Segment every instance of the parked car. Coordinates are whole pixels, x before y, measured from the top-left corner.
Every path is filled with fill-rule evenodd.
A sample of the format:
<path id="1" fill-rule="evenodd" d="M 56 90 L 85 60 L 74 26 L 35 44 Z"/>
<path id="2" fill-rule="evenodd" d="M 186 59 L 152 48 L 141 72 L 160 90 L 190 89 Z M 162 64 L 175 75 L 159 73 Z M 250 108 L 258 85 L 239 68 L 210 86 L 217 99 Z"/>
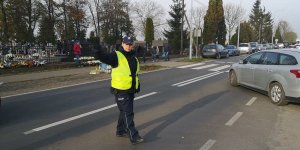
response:
<path id="1" fill-rule="evenodd" d="M 229 56 L 239 56 L 240 54 L 240 53 L 236 46 L 234 45 L 228 45 L 224 48 L 228 50 Z"/>
<path id="2" fill-rule="evenodd" d="M 279 45 L 277 44 L 275 44 L 274 47 L 274 49 L 279 49 Z"/>
<path id="3" fill-rule="evenodd" d="M 209 45 L 205 45 L 203 48 L 203 49 L 202 53 L 203 57 L 213 57 L 219 59 L 222 57 L 229 57 L 228 49 L 227 51 L 222 45 L 218 44 L 208 44 Z"/>
<path id="4" fill-rule="evenodd" d="M 279 105 L 284 105 L 288 103 L 288 101 L 296 99 L 296 100 L 300 100 L 300 64 L 299 66 L 300 58 L 300 52 L 294 49 L 285 49 L 280 51 L 276 50 L 271 50 L 258 52 L 251 55 L 242 60 L 238 63 L 232 65 L 229 71 L 229 82 L 232 86 L 236 86 L 241 85 L 267 93 L 270 98 L 272 103 Z"/>
<path id="5" fill-rule="evenodd" d="M 268 49 L 268 45 L 266 44 L 262 44 L 262 46 L 261 50 L 267 50 Z"/>
<path id="6" fill-rule="evenodd" d="M 238 49 L 239 50 L 241 54 L 246 54 L 244 53 L 248 54 L 252 53 L 252 51 L 251 47 L 249 43 L 240 43 Z"/>
<path id="7" fill-rule="evenodd" d="M 283 43 L 277 43 L 278 47 L 280 48 L 284 48 L 285 47 Z"/>
<path id="8" fill-rule="evenodd" d="M 252 53 L 257 52 L 259 50 L 258 43 L 259 42 L 252 42 L 248 43 L 250 44 L 252 51 Z"/>

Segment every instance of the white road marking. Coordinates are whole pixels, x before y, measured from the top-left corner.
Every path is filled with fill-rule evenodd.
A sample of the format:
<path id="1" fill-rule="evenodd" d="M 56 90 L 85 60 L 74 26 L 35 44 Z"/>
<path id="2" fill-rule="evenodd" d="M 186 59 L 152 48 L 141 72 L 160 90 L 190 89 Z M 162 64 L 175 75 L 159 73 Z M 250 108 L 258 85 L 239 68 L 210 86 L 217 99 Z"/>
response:
<path id="1" fill-rule="evenodd" d="M 188 82 L 202 78 L 206 76 L 212 75 L 217 73 L 214 72 L 212 73 L 211 73 L 204 75 L 194 78 L 187 80 L 177 83 L 176 83 L 171 86 L 174 86 Z"/>
<path id="2" fill-rule="evenodd" d="M 69 85 L 58 87 L 52 88 L 41 90 L 30 92 L 18 94 L 6 96 L 3 96 L 1 97 L 2 99 L 12 97 L 24 95 L 36 93 L 48 91 L 53 90 L 65 88 L 70 87 L 81 85 L 93 83 L 98 82 L 109 80 L 112 78 L 106 78 L 108 79 L 103 79 L 94 81 L 81 83 L 77 84 Z M 163 70 L 167 70 L 169 68 L 162 68 L 164 69 L 160 69 L 152 71 L 150 71 L 141 73 L 139 74 L 143 74 L 151 72 L 155 72 Z"/>
<path id="3" fill-rule="evenodd" d="M 199 67 L 193 68 L 191 69 L 197 70 L 204 69 L 212 67 L 219 65 L 220 64 L 212 64 L 203 66 Z"/>
<path id="4" fill-rule="evenodd" d="M 247 102 L 246 106 L 250 106 L 254 103 L 257 98 L 258 97 L 254 97 L 252 98 Z"/>
<path id="5" fill-rule="evenodd" d="M 230 67 L 230 65 L 226 65 L 222 66 L 208 70 L 211 71 L 219 71 Z"/>
<path id="6" fill-rule="evenodd" d="M 227 62 L 219 61 L 213 61 L 217 63 L 222 63 L 223 64 Z"/>
<path id="7" fill-rule="evenodd" d="M 187 68 L 201 65 L 204 65 L 206 63 L 198 63 L 194 64 L 188 65 L 177 67 L 178 68 Z"/>
<path id="8" fill-rule="evenodd" d="M 70 85 L 59 87 L 52 88 L 48 89 L 41 90 L 30 92 L 18 94 L 14 95 L 4 96 L 1 98 L 6 98 L 18 96 L 29 94 L 31 94 L 41 92 L 53 90 L 65 88 L 70 87 L 81 85 L 93 83 L 103 81 L 111 79 L 109 78 L 107 79 L 99 80 L 88 82 L 81 83 L 77 84 Z"/>
<path id="9" fill-rule="evenodd" d="M 238 112 L 224 125 L 229 126 L 231 126 L 240 118 L 243 113 L 244 112 Z"/>
<path id="10" fill-rule="evenodd" d="M 117 106 L 117 104 L 113 104 L 108 106 L 95 110 L 82 114 L 69 118 L 59 121 L 43 126 L 37 128 L 24 132 L 25 135 L 31 134 L 32 133 L 40 131 L 56 126 L 69 122 L 75 120 L 91 115 L 102 111 L 107 110 L 109 109 Z M 157 92 L 151 92 L 153 93 L 149 93 L 135 98 L 135 101 L 143 98 L 157 94 Z"/>
<path id="11" fill-rule="evenodd" d="M 195 82 L 205 79 L 210 77 L 215 76 L 224 72 L 214 72 L 212 73 L 201 76 L 191 79 L 177 83 L 172 85 L 173 86 L 181 87 Z"/>
<path id="12" fill-rule="evenodd" d="M 216 140 L 209 139 L 199 150 L 209 150 L 216 142 Z"/>

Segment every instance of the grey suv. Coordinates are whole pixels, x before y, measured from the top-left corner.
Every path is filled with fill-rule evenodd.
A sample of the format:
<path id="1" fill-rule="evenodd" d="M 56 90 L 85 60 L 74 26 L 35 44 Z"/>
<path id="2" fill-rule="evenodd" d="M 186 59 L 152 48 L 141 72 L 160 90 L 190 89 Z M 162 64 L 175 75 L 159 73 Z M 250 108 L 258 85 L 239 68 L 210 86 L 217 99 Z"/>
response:
<path id="1" fill-rule="evenodd" d="M 300 64 L 299 66 L 300 58 L 300 52 L 296 50 L 290 49 L 284 50 L 275 50 L 261 51 L 253 54 L 247 57 L 239 62 L 232 65 L 229 71 L 229 81 L 232 86 L 243 85 L 247 87 L 253 88 L 268 93 L 272 103 L 279 105 L 284 105 L 288 103 L 288 101 L 293 99 L 299 100 L 300 96 Z"/>
<path id="2" fill-rule="evenodd" d="M 222 45 L 218 44 L 207 44 L 209 45 L 205 45 L 203 48 L 203 49 L 202 53 L 203 57 L 213 57 L 219 59 L 222 57 L 229 57 L 229 55 L 228 50 L 223 47 Z"/>

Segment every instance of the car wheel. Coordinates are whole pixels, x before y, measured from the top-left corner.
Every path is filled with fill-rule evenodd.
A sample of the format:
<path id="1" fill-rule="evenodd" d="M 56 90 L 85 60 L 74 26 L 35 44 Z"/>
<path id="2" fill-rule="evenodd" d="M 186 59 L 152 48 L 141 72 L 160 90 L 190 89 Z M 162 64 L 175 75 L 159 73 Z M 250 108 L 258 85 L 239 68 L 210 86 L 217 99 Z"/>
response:
<path id="1" fill-rule="evenodd" d="M 238 86 L 237 79 L 237 77 L 235 71 L 230 71 L 229 74 L 229 81 L 230 85 L 234 86 Z"/>
<path id="2" fill-rule="evenodd" d="M 284 90 L 281 84 L 277 82 L 276 83 L 272 83 L 270 86 L 269 91 L 269 96 L 271 100 L 272 103 L 278 105 L 278 106 L 285 105 L 288 103 L 286 99 Z"/>
<path id="3" fill-rule="evenodd" d="M 221 57 L 220 53 L 219 52 L 216 56 L 216 59 L 220 59 Z"/>

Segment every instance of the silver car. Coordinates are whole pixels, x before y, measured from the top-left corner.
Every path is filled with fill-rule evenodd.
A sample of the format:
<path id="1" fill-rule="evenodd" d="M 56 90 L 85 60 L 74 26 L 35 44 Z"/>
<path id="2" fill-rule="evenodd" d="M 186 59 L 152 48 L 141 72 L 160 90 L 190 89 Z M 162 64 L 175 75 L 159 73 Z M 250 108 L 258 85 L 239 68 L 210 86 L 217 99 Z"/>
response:
<path id="1" fill-rule="evenodd" d="M 300 51 L 295 50 L 291 49 L 279 50 L 281 51 L 275 50 L 261 51 L 248 56 L 244 59 L 239 62 L 232 65 L 229 71 L 229 83 L 233 86 L 243 85 L 252 88 L 260 90 L 258 91 L 263 91 L 268 94 L 270 98 L 272 103 L 279 105 L 284 105 L 288 103 L 288 100 L 300 100 L 300 64 L 299 66 L 300 58 Z"/>
<path id="2" fill-rule="evenodd" d="M 246 54 L 244 53 L 248 54 L 252 53 L 251 45 L 248 43 L 240 43 L 238 49 L 240 52 L 240 54 Z"/>

